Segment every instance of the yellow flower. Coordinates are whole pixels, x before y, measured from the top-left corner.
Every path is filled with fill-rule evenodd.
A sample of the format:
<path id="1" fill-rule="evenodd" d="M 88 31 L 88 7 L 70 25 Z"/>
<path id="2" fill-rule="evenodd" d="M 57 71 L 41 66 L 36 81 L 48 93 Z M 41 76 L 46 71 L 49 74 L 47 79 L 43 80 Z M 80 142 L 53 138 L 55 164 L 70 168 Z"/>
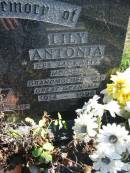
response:
<path id="1" fill-rule="evenodd" d="M 112 78 L 110 78 L 114 81 L 113 82 L 112 84 L 107 84 L 106 93 L 114 99 L 118 101 L 118 103 L 124 106 L 125 106 L 127 101 L 130 101 L 130 83 L 129 78 L 127 81 L 128 76 L 124 75 L 120 74 L 122 73 L 117 73 L 117 75 L 112 75 Z M 130 79 L 130 76 L 129 77 Z"/>
<path id="2" fill-rule="evenodd" d="M 127 81 L 123 79 L 118 79 L 115 83 L 115 85 L 117 89 L 121 89 L 127 86 Z"/>
<path id="3" fill-rule="evenodd" d="M 114 84 L 107 84 L 107 86 L 106 91 L 108 95 L 113 96 L 113 90 L 115 86 Z"/>
<path id="4" fill-rule="evenodd" d="M 122 72 L 117 72 L 116 75 L 111 75 L 111 79 L 112 83 L 111 84 L 107 84 L 107 85 L 106 89 L 101 92 L 102 93 L 104 94 L 104 102 L 106 103 L 112 100 L 113 100 L 117 101 L 120 106 L 120 107 L 123 111 L 127 106 L 128 108 L 128 104 L 130 101 L 130 69 L 129 67 L 126 71 Z M 130 111 L 130 108 L 129 109 Z"/>
<path id="5" fill-rule="evenodd" d="M 122 82 L 128 85 L 130 85 L 130 74 L 129 74 L 125 72 L 121 73 L 119 72 L 118 71 L 116 75 L 111 75 L 111 79 L 115 84 L 117 81 L 121 81 L 119 80 L 124 81 Z"/>
<path id="6" fill-rule="evenodd" d="M 119 98 L 119 103 L 125 106 L 126 104 L 126 102 L 130 101 L 130 92 L 128 93 L 124 93 L 122 94 L 120 100 Z"/>

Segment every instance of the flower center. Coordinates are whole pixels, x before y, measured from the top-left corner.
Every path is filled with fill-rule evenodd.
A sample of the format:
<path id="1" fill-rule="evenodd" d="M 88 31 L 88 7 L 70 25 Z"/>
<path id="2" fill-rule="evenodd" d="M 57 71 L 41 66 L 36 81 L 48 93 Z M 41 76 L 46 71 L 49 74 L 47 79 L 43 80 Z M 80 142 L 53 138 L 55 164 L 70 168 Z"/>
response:
<path id="1" fill-rule="evenodd" d="M 107 165 L 112 161 L 107 157 L 105 157 L 100 160 Z"/>
<path id="2" fill-rule="evenodd" d="M 81 128 L 81 133 L 86 133 L 87 131 L 87 126 L 83 125 Z"/>
<path id="3" fill-rule="evenodd" d="M 118 140 L 118 139 L 115 135 L 111 135 L 109 138 L 110 143 L 114 143 L 113 144 L 117 142 Z"/>
<path id="4" fill-rule="evenodd" d="M 124 87 L 125 85 L 125 81 L 120 79 L 121 80 L 117 80 L 116 85 L 117 89 L 120 89 Z"/>

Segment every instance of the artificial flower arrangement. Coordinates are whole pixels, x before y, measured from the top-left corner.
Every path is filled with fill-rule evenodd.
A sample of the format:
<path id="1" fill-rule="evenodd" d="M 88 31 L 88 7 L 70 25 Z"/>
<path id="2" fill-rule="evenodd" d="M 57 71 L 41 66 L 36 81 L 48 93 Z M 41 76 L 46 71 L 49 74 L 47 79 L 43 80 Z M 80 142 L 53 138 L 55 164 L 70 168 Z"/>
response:
<path id="1" fill-rule="evenodd" d="M 17 158 L 20 155 L 21 161 L 17 159 L 16 164 L 21 163 L 25 167 L 29 167 L 28 171 L 33 172 L 31 168 L 38 168 L 36 172 L 61 173 L 109 173 L 130 173 L 130 138 L 129 129 L 130 107 L 130 68 L 129 68 L 123 72 L 117 72 L 117 74 L 111 76 L 111 83 L 107 85 L 106 89 L 101 92 L 101 96 L 96 95 L 86 103 L 84 104 L 82 108 L 76 110 L 77 117 L 74 121 L 73 130 L 73 138 L 68 144 L 61 147 L 56 143 L 55 137 L 55 133 L 52 134 L 52 127 L 58 126 L 60 130 L 65 123 L 59 113 L 59 118 L 56 120 L 51 119 L 46 113 L 38 123 L 38 125 L 32 118 L 26 118 L 25 121 L 17 124 L 9 123 L 5 123 L 3 114 L 1 114 L 0 137 L 0 162 L 1 166 L 6 168 L 15 166 L 13 161 L 13 157 Z"/>
<path id="2" fill-rule="evenodd" d="M 117 72 L 117 74 L 111 76 L 111 83 L 107 85 L 106 89 L 100 93 L 104 95 L 103 104 L 99 103 L 100 97 L 96 95 L 86 103 L 84 105 L 82 109 L 75 110 L 79 116 L 75 120 L 75 124 L 73 128 L 74 132 L 74 136 L 75 140 L 79 142 L 83 142 L 87 145 L 92 141 L 94 147 L 93 151 L 89 155 L 92 162 L 92 169 L 97 173 L 116 173 L 120 172 L 122 173 L 126 172 L 130 173 L 130 136 L 129 132 L 130 126 L 129 122 L 130 114 L 130 68 L 129 68 L 123 72 Z M 122 121 L 118 121 L 120 116 Z M 103 123 L 105 118 L 105 123 Z M 113 122 L 110 120 L 113 119 Z"/>

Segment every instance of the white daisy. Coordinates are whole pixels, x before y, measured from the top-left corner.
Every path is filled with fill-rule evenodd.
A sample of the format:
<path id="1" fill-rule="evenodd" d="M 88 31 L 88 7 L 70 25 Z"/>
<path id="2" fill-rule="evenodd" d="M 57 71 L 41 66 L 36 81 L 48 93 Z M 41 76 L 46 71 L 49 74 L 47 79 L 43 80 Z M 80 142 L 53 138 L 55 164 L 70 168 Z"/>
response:
<path id="1" fill-rule="evenodd" d="M 111 101 L 113 99 L 111 95 L 110 97 L 107 93 L 106 89 L 105 89 L 100 92 L 100 93 L 104 95 L 103 99 L 103 103 L 107 103 Z"/>
<path id="2" fill-rule="evenodd" d="M 124 163 L 124 165 L 122 169 L 123 170 L 128 172 L 129 173 L 130 173 L 130 163 Z"/>
<path id="3" fill-rule="evenodd" d="M 96 95 L 91 99 L 88 99 L 90 100 L 86 103 L 84 105 L 82 109 L 77 109 L 76 112 L 78 115 L 87 115 L 88 117 L 88 115 L 92 117 L 96 117 L 100 116 L 101 117 L 103 115 L 104 111 L 104 106 L 103 105 L 98 103 L 98 101 L 100 97 Z"/>
<path id="4" fill-rule="evenodd" d="M 109 111 L 111 116 L 114 117 L 116 117 L 116 113 L 118 115 L 120 115 L 121 109 L 120 111 L 120 107 L 117 101 L 111 100 L 111 101 L 104 105 L 104 109 Z"/>
<path id="5" fill-rule="evenodd" d="M 129 78 L 130 73 L 130 70 L 127 69 L 126 71 L 122 72 L 117 72 L 116 75 L 111 75 L 111 79 L 114 83 L 115 82 L 121 79 L 122 81 L 122 79 L 126 81 L 126 85 L 127 83 L 129 86 L 130 82 L 130 76 Z"/>
<path id="6" fill-rule="evenodd" d="M 88 101 L 88 103 L 85 103 L 82 109 L 77 109 L 76 111 L 79 116 L 81 115 L 85 115 L 93 117 L 100 117 L 98 116 L 102 117 L 105 110 L 109 111 L 112 117 L 114 117 L 117 115 L 115 114 L 120 115 L 120 107 L 118 103 L 116 101 L 112 100 L 106 104 L 105 105 L 101 104 L 98 103 L 98 99 L 100 98 L 99 96 L 95 95 L 93 98 Z"/>
<path id="7" fill-rule="evenodd" d="M 92 118 L 89 116 L 82 115 L 73 121 L 75 121 L 75 123 L 73 127 L 74 133 L 75 136 L 73 137 L 81 141 L 88 141 L 89 137 L 94 137 L 97 133 L 97 131 L 96 131 L 98 127 L 96 120 L 97 120 L 96 118 Z"/>
<path id="8" fill-rule="evenodd" d="M 113 152 L 120 154 L 121 154 L 126 151 L 126 141 L 128 137 L 128 131 L 126 131 L 125 127 L 121 127 L 120 125 L 116 125 L 114 122 L 114 124 L 110 125 L 112 124 L 107 124 L 107 126 L 103 126 L 103 129 L 100 129 L 99 133 L 97 137 L 97 142 L 99 142 L 100 146 L 104 147 L 105 149 L 104 151 L 105 153 L 110 155 L 110 153 L 115 153 Z"/>
<path id="9" fill-rule="evenodd" d="M 108 152 L 105 151 L 107 150 L 111 150 L 109 149 L 111 148 L 107 149 L 107 146 L 102 144 L 102 142 L 100 145 L 100 143 L 96 146 L 96 150 L 100 153 L 104 153 L 104 155 L 108 155 L 106 156 L 112 159 L 120 160 L 122 157 L 122 156 L 114 151 Z"/>
<path id="10" fill-rule="evenodd" d="M 130 136 L 129 134 L 126 140 L 126 144 L 127 150 L 129 153 L 130 155 Z"/>
<path id="11" fill-rule="evenodd" d="M 111 158 L 105 155 L 103 152 L 101 153 L 98 151 L 97 151 L 92 155 L 90 157 L 94 163 L 93 162 L 93 166 L 94 170 L 99 171 L 102 173 L 118 173 L 116 172 L 121 171 L 124 165 L 124 163 L 119 160 L 114 160 Z"/>

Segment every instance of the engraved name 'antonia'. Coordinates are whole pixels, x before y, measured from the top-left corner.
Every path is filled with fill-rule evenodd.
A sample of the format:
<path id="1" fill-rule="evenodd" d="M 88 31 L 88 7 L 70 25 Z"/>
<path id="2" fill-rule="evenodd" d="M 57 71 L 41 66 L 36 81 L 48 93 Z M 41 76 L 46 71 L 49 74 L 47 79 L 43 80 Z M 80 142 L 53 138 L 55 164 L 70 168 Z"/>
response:
<path id="1" fill-rule="evenodd" d="M 104 53 L 105 47 L 104 45 L 93 45 L 89 46 L 75 46 L 57 47 L 49 48 L 37 49 L 33 49 L 29 51 L 30 56 L 30 60 L 33 61 L 46 60 L 57 59 L 74 58 L 102 58 L 104 57 Z"/>
<path id="2" fill-rule="evenodd" d="M 74 27 L 77 22 L 81 9 L 79 6 L 73 5 L 66 3 L 56 1 L 48 0 L 27 0 L 29 1 L 23 0 L 24 1 L 18 0 L 0 0 L 0 17 L 13 17 L 18 18 L 35 20 L 48 22 L 51 23 L 58 24 L 66 26 Z"/>

